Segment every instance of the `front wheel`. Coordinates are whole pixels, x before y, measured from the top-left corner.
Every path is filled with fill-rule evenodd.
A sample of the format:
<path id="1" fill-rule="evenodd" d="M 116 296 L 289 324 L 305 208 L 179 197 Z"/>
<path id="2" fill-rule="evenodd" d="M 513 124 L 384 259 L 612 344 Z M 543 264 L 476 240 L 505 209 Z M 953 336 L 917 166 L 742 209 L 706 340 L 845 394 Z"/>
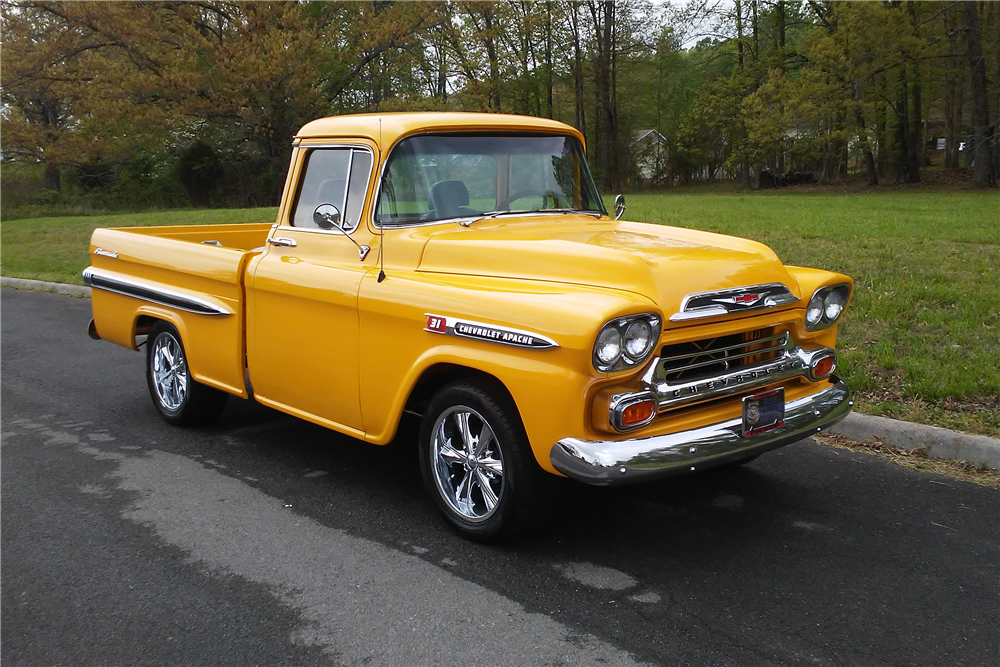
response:
<path id="1" fill-rule="evenodd" d="M 473 540 L 486 541 L 510 537 L 530 527 L 545 509 L 539 495 L 545 480 L 535 461 L 515 406 L 498 388 L 484 382 L 460 382 L 445 387 L 434 396 L 423 418 L 420 437 L 420 463 L 425 486 L 448 521 L 462 535 Z"/>
<path id="2" fill-rule="evenodd" d="M 197 382 L 190 376 L 184 347 L 177 329 L 170 324 L 160 321 L 152 327 L 147 338 L 147 385 L 154 404 L 165 420 L 172 424 L 184 426 L 208 423 L 218 417 L 226 405 L 228 394 Z"/>

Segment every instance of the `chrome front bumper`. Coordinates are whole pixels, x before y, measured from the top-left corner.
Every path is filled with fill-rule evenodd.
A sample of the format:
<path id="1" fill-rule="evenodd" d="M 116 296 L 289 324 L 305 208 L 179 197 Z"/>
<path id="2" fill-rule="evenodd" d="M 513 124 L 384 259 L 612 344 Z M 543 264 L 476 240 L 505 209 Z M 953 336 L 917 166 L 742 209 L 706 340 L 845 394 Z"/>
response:
<path id="1" fill-rule="evenodd" d="M 836 376 L 831 376 L 832 385 L 814 394 L 786 404 L 784 426 L 749 438 L 742 437 L 742 419 L 736 419 L 696 429 L 666 435 L 615 441 L 591 441 L 569 438 L 558 441 L 551 450 L 550 459 L 554 468 L 572 479 L 594 485 L 619 485 L 652 480 L 704 469 L 735 461 L 786 445 L 814 434 L 846 417 L 853 405 L 849 387 Z"/>

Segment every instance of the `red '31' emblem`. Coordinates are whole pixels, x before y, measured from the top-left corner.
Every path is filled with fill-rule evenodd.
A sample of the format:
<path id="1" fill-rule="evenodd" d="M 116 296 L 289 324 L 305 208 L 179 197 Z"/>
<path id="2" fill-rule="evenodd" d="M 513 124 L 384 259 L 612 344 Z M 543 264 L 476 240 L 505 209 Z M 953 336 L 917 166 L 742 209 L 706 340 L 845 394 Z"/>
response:
<path id="1" fill-rule="evenodd" d="M 433 315 L 427 315 L 427 329 L 435 332 L 446 333 L 447 327 L 445 318 Z"/>

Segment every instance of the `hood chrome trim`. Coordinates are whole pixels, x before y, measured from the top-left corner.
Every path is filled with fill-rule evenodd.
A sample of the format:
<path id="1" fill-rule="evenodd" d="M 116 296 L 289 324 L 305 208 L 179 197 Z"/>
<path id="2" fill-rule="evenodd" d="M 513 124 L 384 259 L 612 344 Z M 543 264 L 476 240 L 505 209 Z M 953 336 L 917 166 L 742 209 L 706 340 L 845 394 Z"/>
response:
<path id="1" fill-rule="evenodd" d="M 757 310 L 783 305 L 799 301 L 787 286 L 781 283 L 769 283 L 765 284 L 694 293 L 684 296 L 679 311 L 668 318 L 673 322 L 678 322 Z M 756 297 L 756 299 L 742 302 L 746 297 Z"/>

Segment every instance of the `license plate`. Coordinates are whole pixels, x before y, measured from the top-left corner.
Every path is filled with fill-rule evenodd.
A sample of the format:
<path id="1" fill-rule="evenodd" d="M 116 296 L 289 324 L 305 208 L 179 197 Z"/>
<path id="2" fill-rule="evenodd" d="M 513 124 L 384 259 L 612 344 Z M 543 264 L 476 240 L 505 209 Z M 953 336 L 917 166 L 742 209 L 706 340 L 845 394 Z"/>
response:
<path id="1" fill-rule="evenodd" d="M 761 433 L 783 426 L 785 409 L 784 388 L 779 388 L 758 394 L 744 397 L 743 402 L 743 436 L 748 438 Z"/>

